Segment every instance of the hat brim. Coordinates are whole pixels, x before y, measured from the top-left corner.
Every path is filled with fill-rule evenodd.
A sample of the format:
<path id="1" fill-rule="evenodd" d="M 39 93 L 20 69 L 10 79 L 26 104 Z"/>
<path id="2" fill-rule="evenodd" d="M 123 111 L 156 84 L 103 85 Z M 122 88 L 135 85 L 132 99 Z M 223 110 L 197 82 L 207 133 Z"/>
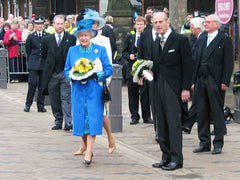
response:
<path id="1" fill-rule="evenodd" d="M 35 24 L 43 24 L 45 22 L 41 20 L 42 21 L 39 20 L 34 21 Z"/>
<path id="2" fill-rule="evenodd" d="M 92 29 L 80 29 L 82 30 L 77 30 L 74 32 L 74 36 L 78 38 L 78 35 L 80 32 L 89 31 L 93 32 L 95 38 L 97 35 L 97 31 Z"/>
<path id="3" fill-rule="evenodd" d="M 83 19 L 91 19 L 95 21 L 98 21 L 99 23 L 98 29 L 102 29 L 105 25 L 105 20 L 101 17 L 87 17 Z"/>

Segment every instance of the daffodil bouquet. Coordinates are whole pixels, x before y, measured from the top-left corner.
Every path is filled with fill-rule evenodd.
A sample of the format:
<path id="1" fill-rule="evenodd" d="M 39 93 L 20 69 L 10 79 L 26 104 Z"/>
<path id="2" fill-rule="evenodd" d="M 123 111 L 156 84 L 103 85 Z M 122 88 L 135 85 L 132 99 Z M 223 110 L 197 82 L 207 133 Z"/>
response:
<path id="1" fill-rule="evenodd" d="M 145 77 L 148 81 L 152 81 L 153 79 L 153 77 L 151 73 L 149 73 L 149 69 L 150 71 L 153 65 L 153 62 L 149 60 L 139 59 L 137 60 L 136 60 L 132 67 L 132 69 L 131 73 L 133 77 L 133 82 L 138 82 L 140 78 Z"/>
<path id="2" fill-rule="evenodd" d="M 95 71 L 94 67 L 94 63 L 90 60 L 85 58 L 81 58 L 79 59 L 75 62 L 73 67 L 70 71 L 70 77 L 74 80 L 82 80 L 87 78 L 92 75 Z"/>

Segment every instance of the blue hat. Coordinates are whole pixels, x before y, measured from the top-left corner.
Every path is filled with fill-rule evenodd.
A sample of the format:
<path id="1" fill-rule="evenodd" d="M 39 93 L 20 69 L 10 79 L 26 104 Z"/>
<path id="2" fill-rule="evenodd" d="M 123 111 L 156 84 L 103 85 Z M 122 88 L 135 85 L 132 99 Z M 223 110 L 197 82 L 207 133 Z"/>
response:
<path id="1" fill-rule="evenodd" d="M 86 9 L 85 13 L 84 11 L 85 16 L 84 14 L 84 19 L 91 19 L 95 21 L 98 21 L 99 22 L 99 26 L 98 29 L 102 29 L 105 25 L 105 20 L 101 17 L 100 16 L 98 12 L 94 10 L 90 9 Z"/>
<path id="2" fill-rule="evenodd" d="M 79 33 L 85 31 L 92 31 L 95 37 L 97 35 L 97 31 L 93 29 L 92 28 L 93 23 L 94 25 L 94 20 L 90 19 L 84 19 L 80 21 L 77 23 L 77 28 L 74 32 L 74 34 L 77 38 L 78 34 Z"/>

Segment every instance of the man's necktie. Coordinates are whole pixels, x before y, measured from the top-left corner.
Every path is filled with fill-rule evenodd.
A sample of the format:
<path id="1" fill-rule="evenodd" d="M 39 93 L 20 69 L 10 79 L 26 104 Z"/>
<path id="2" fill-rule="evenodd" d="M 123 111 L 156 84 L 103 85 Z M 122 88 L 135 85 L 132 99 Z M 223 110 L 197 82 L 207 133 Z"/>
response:
<path id="1" fill-rule="evenodd" d="M 41 33 L 39 33 L 38 36 L 41 41 L 42 35 L 41 37 Z"/>
<path id="2" fill-rule="evenodd" d="M 58 46 L 60 46 L 61 40 L 61 34 L 58 34 L 58 43 L 57 41 Z"/>
<path id="3" fill-rule="evenodd" d="M 212 40 L 212 35 L 210 34 L 208 34 L 207 44 L 207 48 L 208 47 Z"/>
<path id="4" fill-rule="evenodd" d="M 158 33 L 156 32 L 155 45 L 158 50 L 162 50 L 160 48 L 160 38 Z"/>
<path id="5" fill-rule="evenodd" d="M 165 38 L 166 37 L 162 36 L 160 42 L 161 47 L 163 50 L 165 43 Z"/>
<path id="6" fill-rule="evenodd" d="M 139 47 L 140 40 L 140 36 L 138 36 L 137 39 L 137 47 Z"/>

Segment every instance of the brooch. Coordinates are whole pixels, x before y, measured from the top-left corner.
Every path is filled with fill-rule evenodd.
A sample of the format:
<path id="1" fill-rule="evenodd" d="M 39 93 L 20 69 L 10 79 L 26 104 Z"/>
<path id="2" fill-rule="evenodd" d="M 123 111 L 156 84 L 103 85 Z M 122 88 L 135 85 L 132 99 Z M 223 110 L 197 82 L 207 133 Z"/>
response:
<path id="1" fill-rule="evenodd" d="M 98 53 L 98 49 L 96 49 L 95 48 L 94 53 Z"/>

